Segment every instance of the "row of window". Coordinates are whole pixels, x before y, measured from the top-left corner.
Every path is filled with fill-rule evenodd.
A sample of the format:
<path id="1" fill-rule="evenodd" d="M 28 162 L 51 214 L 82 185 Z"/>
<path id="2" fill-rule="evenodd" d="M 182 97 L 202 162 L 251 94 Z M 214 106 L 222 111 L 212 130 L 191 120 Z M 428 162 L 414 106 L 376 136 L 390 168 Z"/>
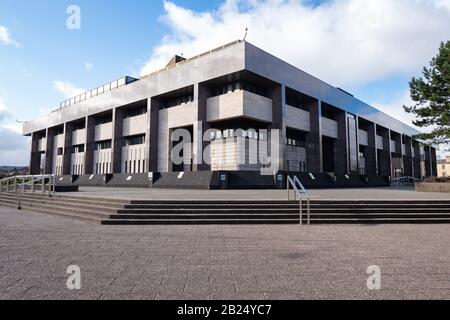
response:
<path id="1" fill-rule="evenodd" d="M 213 96 L 217 96 L 225 94 L 239 90 L 243 90 L 247 91 L 263 96 L 267 97 L 268 96 L 267 89 L 245 80 L 240 80 L 238 81 L 237 81 L 218 86 L 213 89 Z"/>
<path id="2" fill-rule="evenodd" d="M 100 150 L 111 149 L 112 145 L 112 144 L 111 140 L 107 140 L 109 141 L 105 141 L 97 142 L 95 145 L 95 150 Z"/>
<path id="3" fill-rule="evenodd" d="M 137 136 L 133 136 L 125 138 L 125 145 L 127 146 L 131 146 L 136 145 L 145 144 L 145 135 L 139 135 Z"/>
<path id="4" fill-rule="evenodd" d="M 165 101 L 164 102 L 163 108 L 169 108 L 184 104 L 189 102 L 193 102 L 194 98 L 193 93 L 181 96 L 174 98 L 168 99 Z"/>
<path id="5" fill-rule="evenodd" d="M 216 140 L 229 138 L 234 137 L 239 137 L 257 140 L 261 140 L 263 141 L 267 140 L 267 134 L 259 132 L 259 133 L 255 130 L 252 129 L 246 130 L 225 129 L 227 130 L 219 131 L 215 131 L 211 132 L 210 136 L 211 140 Z"/>
<path id="6" fill-rule="evenodd" d="M 127 109 L 124 118 L 129 118 L 145 114 L 147 113 L 147 107 L 143 106 L 144 107 L 135 108 L 128 110 Z"/>
<path id="7" fill-rule="evenodd" d="M 75 175 L 82 175 L 83 173 L 83 165 L 81 164 L 77 164 L 72 166 L 72 174 Z"/>
<path id="8" fill-rule="evenodd" d="M 103 163 L 96 163 L 95 166 L 95 174 L 106 174 L 111 172 L 112 170 L 111 166 L 111 162 L 105 162 Z"/>
<path id="9" fill-rule="evenodd" d="M 132 160 L 128 161 L 125 161 L 124 164 L 124 173 L 143 173 L 146 171 L 145 166 L 145 160 Z"/>

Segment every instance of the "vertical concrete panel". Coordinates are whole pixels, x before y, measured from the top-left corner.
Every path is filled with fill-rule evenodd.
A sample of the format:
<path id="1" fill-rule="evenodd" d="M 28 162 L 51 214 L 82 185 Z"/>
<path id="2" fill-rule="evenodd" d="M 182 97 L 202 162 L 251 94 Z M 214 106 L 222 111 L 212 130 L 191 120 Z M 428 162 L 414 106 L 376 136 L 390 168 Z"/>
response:
<path id="1" fill-rule="evenodd" d="M 347 150 L 348 146 L 347 139 L 347 129 L 346 112 L 341 111 L 337 114 L 338 132 L 338 137 L 335 142 L 334 152 L 335 166 L 335 174 L 348 174 L 349 172 L 348 163 L 347 158 L 348 160 L 348 154 Z"/>
<path id="2" fill-rule="evenodd" d="M 94 162 L 95 140 L 95 128 L 96 122 L 94 117 L 87 117 L 86 120 L 86 132 L 85 155 L 85 160 L 84 173 L 89 175 L 94 173 Z"/>
<path id="3" fill-rule="evenodd" d="M 374 123 L 369 123 L 368 126 L 368 145 L 365 149 L 364 158 L 365 156 L 366 166 L 366 174 L 369 175 L 376 175 L 378 166 L 377 163 L 377 158 L 376 151 L 377 153 L 376 142 L 376 128 Z"/>
<path id="4" fill-rule="evenodd" d="M 420 157 L 420 153 L 419 144 L 417 141 L 413 141 L 412 143 L 413 147 L 413 173 L 415 178 L 420 179 L 421 179 L 422 175 L 421 172 Z"/>
<path id="5" fill-rule="evenodd" d="M 380 128 L 380 135 L 383 139 L 383 148 L 380 153 L 380 160 L 378 164 L 379 170 L 379 175 L 387 177 L 387 176 L 391 176 L 391 161 L 390 140 L 390 131 L 384 128 Z"/>
<path id="6" fill-rule="evenodd" d="M 161 108 L 161 103 L 157 99 L 151 98 L 147 100 L 147 108 L 148 124 L 146 134 L 146 148 L 147 152 L 146 157 L 146 170 L 149 172 L 158 172 L 158 144 L 159 134 L 158 136 L 159 128 L 159 111 Z"/>
<path id="7" fill-rule="evenodd" d="M 431 155 L 431 175 L 435 177 L 437 176 L 437 160 L 436 149 L 432 147 L 430 147 Z"/>
<path id="8" fill-rule="evenodd" d="M 404 168 L 404 172 L 405 176 L 410 176 L 412 177 L 414 175 L 413 170 L 413 164 L 411 148 L 412 145 L 411 138 L 407 136 L 403 136 L 403 140 L 405 147 L 405 152 L 403 155 Z"/>
<path id="9" fill-rule="evenodd" d="M 207 171 L 211 170 L 210 159 L 203 159 L 203 152 L 210 142 L 206 141 L 203 141 L 203 136 L 206 131 L 210 129 L 210 125 L 207 121 L 207 99 L 211 96 L 210 91 L 208 87 L 204 84 L 200 83 L 196 83 L 194 86 L 194 104 L 196 107 L 197 113 L 194 117 L 193 128 L 193 143 L 192 154 L 193 160 L 192 171 Z"/>
<path id="10" fill-rule="evenodd" d="M 30 170 L 30 174 L 36 175 L 41 173 L 40 170 L 40 154 L 38 151 L 38 144 L 39 142 L 40 136 L 37 132 L 33 132 L 31 138 L 31 145 L 30 164 L 29 166 Z"/>
<path id="11" fill-rule="evenodd" d="M 73 149 L 72 144 L 72 137 L 74 129 L 74 127 L 72 123 L 65 123 L 64 126 L 64 147 L 63 174 L 66 175 L 70 175 L 71 173 L 72 157 L 72 153 Z"/>
<path id="12" fill-rule="evenodd" d="M 308 107 L 310 114 L 310 131 L 306 135 L 305 139 L 307 159 L 306 160 L 307 171 L 314 173 L 320 173 L 323 171 L 322 158 L 322 154 L 321 127 L 320 120 L 321 122 L 321 101 L 309 103 Z"/>
<path id="13" fill-rule="evenodd" d="M 46 137 L 47 137 L 46 141 L 45 162 L 44 173 L 47 174 L 51 174 L 53 173 L 54 143 L 55 132 L 55 128 L 50 128 L 46 130 Z"/>
<path id="14" fill-rule="evenodd" d="M 122 138 L 123 130 L 123 126 L 124 112 L 116 107 L 113 111 L 113 125 L 112 148 L 112 161 L 113 173 L 121 173 L 122 167 L 122 156 L 123 136 Z"/>
<path id="15" fill-rule="evenodd" d="M 425 146 L 424 148 L 425 152 L 425 175 L 426 177 L 430 177 L 432 175 L 431 168 L 431 151 L 429 146 Z"/>
<path id="16" fill-rule="evenodd" d="M 284 85 L 276 85 L 275 87 L 270 89 L 268 93 L 269 97 L 272 101 L 272 122 L 269 126 L 269 129 L 275 129 L 279 130 L 279 137 L 278 141 L 279 147 L 279 159 L 273 159 L 271 160 L 279 163 L 279 170 L 283 171 L 287 170 L 286 151 L 286 120 L 285 122 L 286 114 L 286 89 Z"/>

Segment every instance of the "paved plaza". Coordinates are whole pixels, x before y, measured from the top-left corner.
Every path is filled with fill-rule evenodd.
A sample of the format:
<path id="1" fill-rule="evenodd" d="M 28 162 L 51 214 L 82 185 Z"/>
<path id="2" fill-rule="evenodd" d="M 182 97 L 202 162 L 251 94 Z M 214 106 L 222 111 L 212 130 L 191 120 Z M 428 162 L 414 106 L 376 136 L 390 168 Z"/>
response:
<path id="1" fill-rule="evenodd" d="M 102 226 L 63 218 L 0 208 L 0 299 L 302 299 L 450 299 L 450 225 L 361 225 L 301 226 L 297 225 L 277 226 L 272 225 L 206 226 Z M 78 265 L 81 270 L 81 290 L 71 291 L 66 286 L 68 265 Z M 367 289 L 367 266 L 376 265 L 381 268 L 381 290 Z"/>
<path id="2" fill-rule="evenodd" d="M 181 200 L 287 200 L 287 189 L 269 190 L 204 190 L 182 189 L 122 188 L 80 187 L 79 192 L 67 193 L 63 195 L 86 197 L 110 198 L 142 200 L 172 200 L 176 199 Z M 322 199 L 331 200 L 450 200 L 450 194 L 446 193 L 439 193 L 417 192 L 412 188 L 359 188 L 357 189 L 312 189 L 308 190 L 313 200 L 318 200 Z"/>

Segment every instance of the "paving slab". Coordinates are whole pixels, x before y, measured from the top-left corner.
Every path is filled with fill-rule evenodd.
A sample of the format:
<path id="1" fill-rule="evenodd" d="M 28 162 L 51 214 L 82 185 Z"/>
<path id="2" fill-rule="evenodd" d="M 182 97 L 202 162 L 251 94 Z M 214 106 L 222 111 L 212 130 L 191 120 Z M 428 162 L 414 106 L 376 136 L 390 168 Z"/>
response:
<path id="1" fill-rule="evenodd" d="M 287 225 L 187 226 L 102 226 L 54 216 L 0 208 L 0 299 L 185 299 L 445 299 L 450 299 L 450 225 L 317 225 L 309 226 Z M 66 286 L 68 265 L 79 265 L 81 272 L 82 290 L 69 290 Z M 381 290 L 367 289 L 367 268 L 372 265 L 379 266 L 381 273 Z"/>

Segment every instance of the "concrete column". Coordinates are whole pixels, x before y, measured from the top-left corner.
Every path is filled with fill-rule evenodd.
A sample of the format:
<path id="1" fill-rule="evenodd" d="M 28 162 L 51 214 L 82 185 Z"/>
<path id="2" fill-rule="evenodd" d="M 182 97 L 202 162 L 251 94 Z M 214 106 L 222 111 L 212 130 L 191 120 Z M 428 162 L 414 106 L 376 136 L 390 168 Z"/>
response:
<path id="1" fill-rule="evenodd" d="M 403 136 L 403 141 L 405 145 L 405 152 L 403 155 L 404 175 L 407 176 L 413 176 L 413 165 L 411 147 L 411 138 L 407 136 Z"/>
<path id="2" fill-rule="evenodd" d="M 74 128 L 73 124 L 69 123 L 65 123 L 64 126 L 64 147 L 63 168 L 63 175 L 70 175 L 71 173 L 71 158 L 73 151 L 72 143 L 72 139 Z"/>
<path id="3" fill-rule="evenodd" d="M 286 90 L 285 85 L 276 85 L 275 87 L 270 89 L 268 93 L 269 97 L 272 101 L 272 122 L 269 126 L 269 129 L 275 129 L 279 130 L 279 159 L 275 160 L 279 162 L 279 171 L 287 171 L 286 148 Z M 271 160 L 274 161 L 274 159 Z"/>
<path id="4" fill-rule="evenodd" d="M 122 167 L 122 158 L 123 136 L 123 126 L 124 112 L 118 108 L 113 109 L 112 123 L 113 127 L 112 142 L 112 163 L 113 173 L 121 173 Z"/>
<path id="5" fill-rule="evenodd" d="M 146 132 L 146 148 L 147 152 L 146 159 L 146 166 L 148 172 L 158 172 L 158 146 L 159 134 L 158 136 L 159 128 L 159 111 L 162 105 L 158 100 L 150 97 L 147 101 L 147 110 L 148 124 Z"/>
<path id="6" fill-rule="evenodd" d="M 308 107 L 310 114 L 310 132 L 306 134 L 305 140 L 306 148 L 306 155 L 307 153 L 306 161 L 307 171 L 314 173 L 319 173 L 323 172 L 322 155 L 322 146 L 321 123 L 321 102 L 317 101 L 308 105 Z"/>
<path id="7" fill-rule="evenodd" d="M 420 156 L 419 143 L 416 141 L 412 141 L 413 148 L 414 154 L 413 161 L 413 173 L 415 178 L 421 179 L 422 175 L 421 173 Z"/>
<path id="8" fill-rule="evenodd" d="M 380 158 L 380 162 L 378 164 L 379 168 L 379 172 L 381 176 L 391 176 L 391 160 L 390 139 L 390 131 L 386 129 L 382 128 L 381 131 L 381 135 L 383 139 L 383 149 L 381 152 Z"/>
<path id="9" fill-rule="evenodd" d="M 47 174 L 53 174 L 53 170 L 54 146 L 55 128 L 51 128 L 46 130 L 46 135 L 47 139 L 46 142 L 45 162 L 44 173 Z"/>
<path id="10" fill-rule="evenodd" d="M 335 142 L 334 152 L 335 166 L 335 174 L 349 174 L 348 158 L 348 154 L 347 123 L 346 111 L 340 111 L 337 115 L 338 137 Z"/>
<path id="11" fill-rule="evenodd" d="M 203 153 L 209 142 L 207 141 L 203 141 L 203 134 L 211 127 L 207 121 L 207 100 L 210 95 L 210 90 L 205 84 L 197 83 L 194 86 L 194 104 L 197 108 L 197 112 L 194 116 L 193 127 L 193 135 L 192 139 L 193 143 L 192 154 L 192 171 L 207 171 L 211 170 L 211 166 L 206 163 L 210 163 L 210 159 L 203 159 Z M 169 166 L 171 167 L 171 163 Z"/>
<path id="12" fill-rule="evenodd" d="M 95 130 L 96 122 L 94 117 L 86 117 L 86 124 L 85 126 L 86 130 L 85 153 L 85 157 L 84 174 L 90 175 L 94 173 L 94 167 L 93 169 L 94 163 L 95 141 Z"/>
<path id="13" fill-rule="evenodd" d="M 431 150 L 430 146 L 426 146 L 424 147 L 425 155 L 425 173 L 426 177 L 428 177 L 432 176 L 431 163 Z"/>
<path id="14" fill-rule="evenodd" d="M 41 157 L 40 159 L 40 154 L 38 151 L 38 144 L 40 137 L 40 136 L 37 132 L 33 132 L 31 136 L 31 144 L 30 151 L 31 149 L 29 171 L 31 175 L 37 175 L 41 173 L 40 170 L 40 163 Z"/>
<path id="15" fill-rule="evenodd" d="M 432 147 L 430 147 L 431 155 L 431 175 L 435 177 L 437 177 L 437 160 L 436 149 Z"/>
<path id="16" fill-rule="evenodd" d="M 377 173 L 377 160 L 376 151 L 377 153 L 376 144 L 376 131 L 375 124 L 373 123 L 369 123 L 367 127 L 368 137 L 368 146 L 364 148 L 364 152 L 366 175 L 376 175 Z"/>

